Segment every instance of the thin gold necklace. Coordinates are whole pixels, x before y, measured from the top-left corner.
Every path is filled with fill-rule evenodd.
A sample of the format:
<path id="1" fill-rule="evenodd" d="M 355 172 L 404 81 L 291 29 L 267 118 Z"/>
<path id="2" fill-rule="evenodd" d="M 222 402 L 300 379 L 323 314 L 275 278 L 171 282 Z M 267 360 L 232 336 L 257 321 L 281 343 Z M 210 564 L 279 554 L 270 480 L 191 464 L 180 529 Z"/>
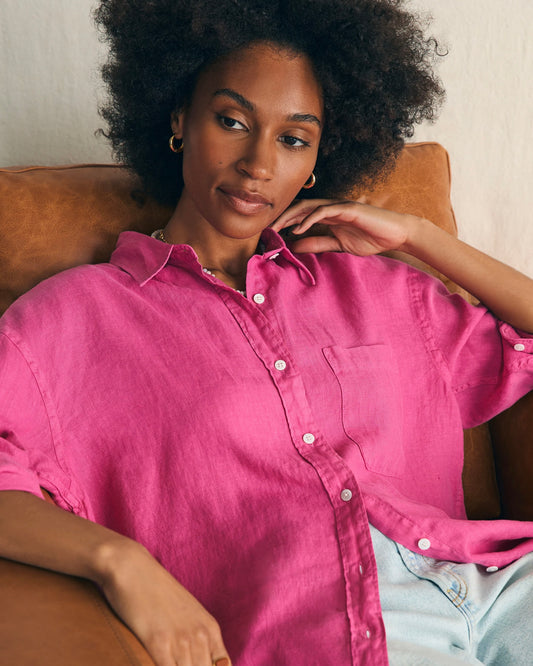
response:
<path id="1" fill-rule="evenodd" d="M 166 239 L 163 228 L 154 232 L 151 236 L 166 243 L 172 244 Z M 217 277 L 211 270 L 202 266 L 202 271 L 207 274 L 215 278 Z M 245 291 L 237 289 L 233 289 L 236 291 L 245 297 L 246 297 Z"/>

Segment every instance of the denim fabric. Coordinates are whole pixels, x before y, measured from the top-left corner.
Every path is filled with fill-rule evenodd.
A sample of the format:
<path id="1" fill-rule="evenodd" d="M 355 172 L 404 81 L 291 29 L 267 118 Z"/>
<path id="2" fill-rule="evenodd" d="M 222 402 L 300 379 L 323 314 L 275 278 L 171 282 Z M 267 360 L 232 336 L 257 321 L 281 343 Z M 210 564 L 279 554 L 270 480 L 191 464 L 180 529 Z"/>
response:
<path id="1" fill-rule="evenodd" d="M 390 666 L 435 666 L 461 664 L 478 664 L 498 666 L 530 666 L 533 660 L 533 554 L 529 554 L 498 571 L 487 571 L 485 567 L 474 564 L 460 564 L 437 560 L 415 553 L 396 543 L 371 526 L 371 533 L 377 561 L 380 596 L 387 637 Z"/>

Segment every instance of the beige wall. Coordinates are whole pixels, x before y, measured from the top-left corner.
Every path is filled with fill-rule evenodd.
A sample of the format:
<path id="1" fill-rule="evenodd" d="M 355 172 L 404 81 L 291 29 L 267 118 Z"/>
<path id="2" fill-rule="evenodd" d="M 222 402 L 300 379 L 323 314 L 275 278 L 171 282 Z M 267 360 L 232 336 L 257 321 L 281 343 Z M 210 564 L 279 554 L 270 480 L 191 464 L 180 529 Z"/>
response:
<path id="1" fill-rule="evenodd" d="M 530 144 L 533 122 L 533 87 L 530 82 L 533 65 L 533 43 L 528 33 L 533 22 L 533 0 L 412 0 L 409 6 L 434 13 L 433 32 L 448 45 L 450 53 L 439 68 L 449 96 L 438 124 L 418 130 L 415 140 L 433 139 L 442 142 L 451 153 L 453 176 L 453 200 L 463 238 L 533 276 L 533 188 L 530 184 L 533 174 L 533 155 Z M 0 164 L 56 163 L 110 161 L 110 154 L 104 138 L 93 135 L 102 124 L 96 112 L 97 97 L 103 93 L 99 83 L 98 64 L 105 50 L 98 41 L 89 16 L 95 0 L 0 0 Z"/>
<path id="2" fill-rule="evenodd" d="M 533 0 L 413 0 L 412 5 L 432 12 L 434 17 L 434 33 L 448 44 L 449 54 L 439 68 L 447 91 L 447 102 L 437 123 L 417 131 L 417 139 L 434 139 L 444 144 L 450 152 L 453 178 L 452 197 L 462 236 L 465 240 L 533 276 L 533 152 L 530 145 L 533 135 L 533 86 L 531 82 L 533 67 L 533 42 L 531 38 L 531 26 L 533 22 Z"/>
<path id="3" fill-rule="evenodd" d="M 96 0 L 0 0 L 0 125 L 0 165 L 53 164 L 76 162 L 111 161 L 110 152 L 103 137 L 95 137 L 94 132 L 103 125 L 97 113 L 97 95 L 102 93 L 98 64 L 104 57 L 104 47 L 98 39 L 89 14 Z"/>

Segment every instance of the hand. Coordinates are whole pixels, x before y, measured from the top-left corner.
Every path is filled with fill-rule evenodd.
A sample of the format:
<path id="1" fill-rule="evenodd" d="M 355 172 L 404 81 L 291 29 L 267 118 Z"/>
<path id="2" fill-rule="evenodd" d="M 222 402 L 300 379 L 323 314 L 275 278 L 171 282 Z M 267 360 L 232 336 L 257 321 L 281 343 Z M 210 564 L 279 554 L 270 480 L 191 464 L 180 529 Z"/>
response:
<path id="1" fill-rule="evenodd" d="M 296 235 L 303 234 L 316 224 L 326 225 L 328 235 L 311 235 L 294 242 L 290 248 L 297 252 L 311 252 L 340 251 L 362 256 L 370 255 L 397 249 L 406 249 L 411 228 L 420 219 L 410 215 L 405 215 L 372 206 L 351 201 L 307 200 L 299 202 L 284 212 L 271 227 L 276 231 L 295 225 L 291 232 Z"/>
<path id="2" fill-rule="evenodd" d="M 275 231 L 296 225 L 291 231 L 297 235 L 303 234 L 316 224 L 326 227 L 327 235 L 313 235 L 299 239 L 290 245 L 295 252 L 310 252 L 341 251 L 363 256 L 394 250 L 406 252 L 443 274 L 480 300 L 498 318 L 525 332 L 533 333 L 533 280 L 468 245 L 425 219 L 410 215 L 406 215 L 351 201 L 303 200 L 288 209 L 271 225 Z"/>
<path id="3" fill-rule="evenodd" d="M 227 658 L 227 666 L 230 662 L 217 622 L 196 599 L 141 546 L 134 542 L 119 547 L 119 552 L 114 552 L 112 557 L 113 563 L 100 583 L 103 592 L 113 609 L 132 630 L 144 645 L 157 666 L 212 666 L 213 661 Z"/>

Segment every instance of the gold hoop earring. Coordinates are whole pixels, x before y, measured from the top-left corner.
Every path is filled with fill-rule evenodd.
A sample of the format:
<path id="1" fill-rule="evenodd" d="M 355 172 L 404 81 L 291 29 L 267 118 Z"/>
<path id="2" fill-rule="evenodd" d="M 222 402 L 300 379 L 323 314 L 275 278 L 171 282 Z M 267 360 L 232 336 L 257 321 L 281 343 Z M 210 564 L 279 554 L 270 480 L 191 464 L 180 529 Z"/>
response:
<path id="1" fill-rule="evenodd" d="M 175 133 L 170 137 L 169 142 L 169 146 L 172 152 L 177 153 L 181 153 L 183 150 L 183 139 L 181 139 L 181 143 L 177 148 L 175 144 L 175 139 L 179 139 L 177 140 L 180 141 L 179 137 L 177 137 Z"/>
<path id="2" fill-rule="evenodd" d="M 309 189 L 313 188 L 316 183 L 316 177 L 314 173 L 315 172 L 313 172 L 308 180 L 303 186 L 303 189 Z"/>

